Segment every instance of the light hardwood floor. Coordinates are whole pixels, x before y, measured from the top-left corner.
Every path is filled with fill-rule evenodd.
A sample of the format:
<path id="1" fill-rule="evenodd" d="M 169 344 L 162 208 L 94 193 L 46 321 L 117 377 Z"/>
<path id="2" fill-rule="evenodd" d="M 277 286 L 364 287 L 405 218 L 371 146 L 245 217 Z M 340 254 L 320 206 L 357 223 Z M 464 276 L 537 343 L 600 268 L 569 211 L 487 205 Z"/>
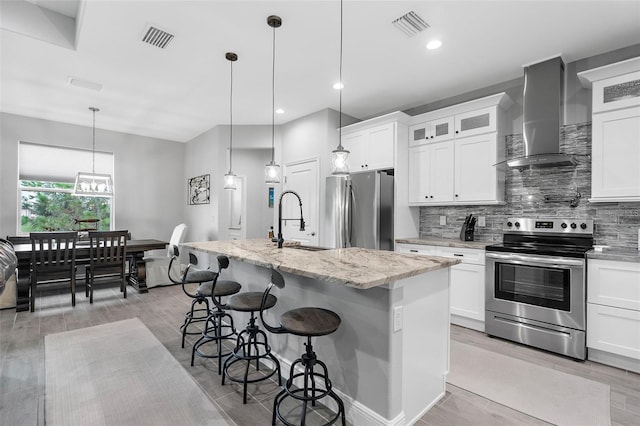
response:
<path id="1" fill-rule="evenodd" d="M 179 327 L 191 302 L 178 286 L 154 288 L 147 295 L 131 290 L 126 301 L 115 288 L 97 288 L 94 297 L 94 304 L 90 305 L 80 288 L 78 292 L 76 308 L 71 307 L 68 293 L 61 291 L 50 291 L 39 294 L 36 300 L 36 312 L 16 312 L 12 309 L 0 311 L 0 425 L 44 425 L 44 336 L 51 333 L 91 326 L 133 317 L 139 317 L 219 406 L 239 425 L 271 425 L 271 403 L 278 389 L 277 383 L 269 380 L 249 387 L 250 396 L 247 405 L 242 405 L 242 387 L 233 383 L 221 386 L 216 361 L 196 357 L 195 365 L 190 367 L 192 336 L 184 349 L 180 347 Z M 459 327 L 452 326 L 452 339 L 477 344 L 485 349 L 497 352 L 608 384 L 611 388 L 611 416 L 613 425 L 640 425 L 640 375 L 590 362 L 579 362 L 498 339 L 492 339 L 481 333 Z M 446 396 L 419 421 L 417 425 L 530 425 L 547 423 L 456 387 L 448 385 Z M 313 413 L 308 424 L 322 424 L 325 413 L 320 410 Z"/>

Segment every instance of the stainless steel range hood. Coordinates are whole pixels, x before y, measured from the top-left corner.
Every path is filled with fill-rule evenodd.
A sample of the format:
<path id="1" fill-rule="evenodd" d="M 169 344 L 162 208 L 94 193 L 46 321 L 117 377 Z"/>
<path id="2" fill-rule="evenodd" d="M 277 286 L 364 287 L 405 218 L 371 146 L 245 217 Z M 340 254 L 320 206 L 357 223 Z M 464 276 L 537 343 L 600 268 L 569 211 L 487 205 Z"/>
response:
<path id="1" fill-rule="evenodd" d="M 514 168 L 534 166 L 543 167 L 570 165 L 575 164 L 575 159 L 570 155 L 560 153 L 560 127 L 563 123 L 564 115 L 564 63 L 561 57 L 557 57 L 525 67 L 525 76 L 523 110 L 523 122 L 524 156 L 508 160 L 507 165 Z"/>

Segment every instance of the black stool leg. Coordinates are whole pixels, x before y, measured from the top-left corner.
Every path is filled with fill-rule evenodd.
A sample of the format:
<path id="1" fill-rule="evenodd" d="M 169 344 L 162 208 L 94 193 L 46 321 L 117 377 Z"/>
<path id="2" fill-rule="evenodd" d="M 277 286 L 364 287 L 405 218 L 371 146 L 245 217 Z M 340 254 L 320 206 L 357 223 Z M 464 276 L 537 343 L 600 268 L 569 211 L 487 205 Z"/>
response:
<path id="1" fill-rule="evenodd" d="M 239 333 L 236 343 L 236 347 L 225 361 L 222 373 L 222 385 L 224 385 L 227 377 L 232 381 L 243 384 L 243 403 L 246 404 L 247 396 L 247 388 L 248 384 L 266 380 L 276 374 L 278 375 L 278 384 L 281 385 L 280 365 L 278 360 L 271 352 L 266 333 L 260 329 L 255 323 L 255 312 L 251 312 L 250 320 L 245 330 Z M 250 380 L 249 377 L 249 368 L 252 360 L 256 360 L 256 370 L 259 370 L 260 359 L 268 359 L 274 363 L 274 368 L 272 372 L 265 376 Z M 240 361 L 246 362 L 243 378 L 241 379 L 233 377 L 229 374 L 229 368 L 234 364 Z M 262 345 L 264 353 L 259 352 Z"/>

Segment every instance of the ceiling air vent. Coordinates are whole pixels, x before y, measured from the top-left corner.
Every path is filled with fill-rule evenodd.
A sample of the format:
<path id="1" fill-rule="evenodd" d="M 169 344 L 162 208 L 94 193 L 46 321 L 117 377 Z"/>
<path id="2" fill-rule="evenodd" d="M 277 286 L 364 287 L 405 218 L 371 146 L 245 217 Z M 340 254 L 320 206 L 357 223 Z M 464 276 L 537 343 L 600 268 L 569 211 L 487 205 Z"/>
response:
<path id="1" fill-rule="evenodd" d="M 175 36 L 163 30 L 153 26 L 148 26 L 145 31 L 143 36 L 142 41 L 148 44 L 164 49 L 171 41 Z"/>
<path id="2" fill-rule="evenodd" d="M 412 37 L 422 31 L 426 30 L 430 26 L 418 15 L 413 11 L 411 11 L 391 22 L 395 27 L 399 29 L 408 36 Z"/>

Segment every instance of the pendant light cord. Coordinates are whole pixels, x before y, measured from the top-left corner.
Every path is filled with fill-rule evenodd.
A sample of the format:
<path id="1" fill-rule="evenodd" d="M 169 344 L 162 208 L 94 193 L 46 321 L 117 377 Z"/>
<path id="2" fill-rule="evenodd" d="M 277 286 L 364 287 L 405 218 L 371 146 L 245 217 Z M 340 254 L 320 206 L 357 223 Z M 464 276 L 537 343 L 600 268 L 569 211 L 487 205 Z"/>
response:
<path id="1" fill-rule="evenodd" d="M 273 44 L 272 55 L 272 148 L 271 163 L 273 166 L 274 162 L 275 150 L 274 144 L 275 136 L 275 60 L 276 38 L 276 28 L 277 27 L 273 26 L 273 41 L 272 46 Z"/>
<path id="2" fill-rule="evenodd" d="M 93 114 L 93 139 L 92 162 L 92 172 L 95 176 L 95 115 L 96 111 L 94 107 L 92 110 Z"/>
<path id="3" fill-rule="evenodd" d="M 340 0 L 340 47 L 339 70 L 339 86 L 340 84 L 339 92 L 339 144 L 338 149 L 341 150 L 343 149 L 342 144 L 342 93 L 344 87 L 342 75 L 343 49 L 343 2 L 344 1 Z"/>
<path id="4" fill-rule="evenodd" d="M 233 129 L 233 62 L 234 61 L 230 60 L 230 104 L 230 127 L 229 131 L 230 135 L 229 146 L 229 175 L 232 171 L 232 151 Z"/>

